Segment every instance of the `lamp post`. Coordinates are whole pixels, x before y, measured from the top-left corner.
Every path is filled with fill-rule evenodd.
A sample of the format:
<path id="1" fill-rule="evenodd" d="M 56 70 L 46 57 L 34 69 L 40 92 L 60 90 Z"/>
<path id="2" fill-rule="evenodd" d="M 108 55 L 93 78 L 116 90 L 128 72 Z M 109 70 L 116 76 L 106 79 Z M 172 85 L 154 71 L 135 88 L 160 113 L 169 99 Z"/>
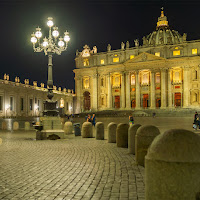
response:
<path id="1" fill-rule="evenodd" d="M 48 89 L 48 96 L 47 94 L 48 99 L 44 102 L 44 115 L 51 116 L 56 116 L 58 115 L 58 111 L 56 109 L 56 100 L 55 103 L 52 99 L 54 95 L 53 94 L 53 76 L 52 65 L 53 67 L 52 60 L 53 54 L 61 55 L 61 53 L 67 49 L 67 46 L 70 39 L 68 31 L 64 32 L 64 37 L 59 37 L 58 27 L 54 26 L 53 19 L 52 17 L 48 17 L 47 26 L 48 24 L 49 30 L 49 34 L 48 38 L 44 37 L 42 43 L 40 42 L 42 35 L 41 28 L 36 28 L 36 32 L 31 35 L 31 41 L 33 45 L 33 48 L 34 52 L 44 52 L 45 55 L 48 56 L 48 79 L 47 83 Z M 53 32 L 52 30 L 53 27 Z"/>

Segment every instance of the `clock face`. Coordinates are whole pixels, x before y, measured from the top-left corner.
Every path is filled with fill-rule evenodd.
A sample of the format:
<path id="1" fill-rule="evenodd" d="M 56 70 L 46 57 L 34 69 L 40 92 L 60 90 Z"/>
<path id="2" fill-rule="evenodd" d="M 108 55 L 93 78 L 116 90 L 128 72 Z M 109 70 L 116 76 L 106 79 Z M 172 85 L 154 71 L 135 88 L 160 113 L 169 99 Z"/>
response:
<path id="1" fill-rule="evenodd" d="M 82 57 L 86 57 L 90 56 L 90 54 L 89 49 L 84 49 L 82 53 Z"/>

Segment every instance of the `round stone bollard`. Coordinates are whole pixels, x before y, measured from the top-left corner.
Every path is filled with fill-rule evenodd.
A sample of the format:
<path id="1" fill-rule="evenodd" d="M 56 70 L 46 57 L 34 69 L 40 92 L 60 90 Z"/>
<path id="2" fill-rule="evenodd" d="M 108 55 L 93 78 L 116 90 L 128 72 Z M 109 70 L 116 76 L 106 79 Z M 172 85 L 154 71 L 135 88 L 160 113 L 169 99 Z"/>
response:
<path id="1" fill-rule="evenodd" d="M 130 125 L 121 123 L 119 124 L 118 125 L 116 131 L 116 139 L 117 147 L 127 148 L 128 146 L 128 130 L 129 126 Z"/>
<path id="2" fill-rule="evenodd" d="M 131 125 L 129 128 L 128 133 L 128 151 L 130 154 L 134 154 L 135 156 L 135 137 L 137 129 L 142 125 L 139 124 L 133 124 L 135 125 Z"/>
<path id="3" fill-rule="evenodd" d="M 95 126 L 96 126 L 96 140 L 104 140 L 104 124 L 101 122 L 97 122 Z"/>
<path id="4" fill-rule="evenodd" d="M 140 127 L 139 127 L 136 133 L 135 140 L 135 156 L 136 164 L 143 166 L 144 166 L 144 160 L 147 153 L 147 151 L 149 147 L 153 141 L 156 136 L 160 134 L 160 132 L 158 128 L 154 126 L 150 125 L 145 125 Z"/>
<path id="5" fill-rule="evenodd" d="M 116 143 L 116 134 L 117 124 L 113 122 L 112 122 L 108 124 L 108 143 Z"/>
<path id="6" fill-rule="evenodd" d="M 25 128 L 26 132 L 28 130 L 30 130 L 30 122 L 25 122 Z"/>
<path id="7" fill-rule="evenodd" d="M 2 130 L 7 130 L 7 124 L 4 120 L 2 123 Z"/>
<path id="8" fill-rule="evenodd" d="M 67 135 L 73 134 L 73 127 L 72 122 L 65 122 L 64 127 L 64 133 Z"/>
<path id="9" fill-rule="evenodd" d="M 18 122 L 14 122 L 13 125 L 13 130 L 19 130 L 19 123 Z"/>
<path id="10" fill-rule="evenodd" d="M 92 123 L 90 122 L 84 122 L 82 126 L 82 132 L 81 130 L 82 134 L 82 138 L 92 138 L 93 136 L 93 134 L 92 130 L 93 132 Z"/>
<path id="11" fill-rule="evenodd" d="M 151 145 L 145 158 L 145 192 L 146 200 L 159 200 L 163 199 L 172 200 L 195 200 L 199 199 L 200 189 L 200 136 L 190 131 L 181 129 L 171 129 L 160 135 L 155 138 Z"/>

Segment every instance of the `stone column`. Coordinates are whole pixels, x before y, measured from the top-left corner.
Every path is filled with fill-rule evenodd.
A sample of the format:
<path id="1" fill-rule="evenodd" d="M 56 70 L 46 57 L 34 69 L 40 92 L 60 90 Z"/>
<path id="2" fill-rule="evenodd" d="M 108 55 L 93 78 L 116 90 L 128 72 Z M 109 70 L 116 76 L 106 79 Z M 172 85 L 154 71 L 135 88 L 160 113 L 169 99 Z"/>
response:
<path id="1" fill-rule="evenodd" d="M 82 80 L 81 76 L 79 76 L 75 78 L 76 82 L 76 87 L 77 101 L 76 112 L 79 113 L 81 112 L 81 92 L 82 84 L 81 80 Z"/>
<path id="2" fill-rule="evenodd" d="M 140 102 L 140 90 L 139 75 L 139 71 L 136 71 L 136 109 L 140 109 L 141 108 L 140 105 L 141 107 Z"/>
<path id="3" fill-rule="evenodd" d="M 92 104 L 93 102 L 92 106 L 92 110 L 94 111 L 97 111 L 98 109 L 98 74 L 96 71 L 95 74 L 93 76 L 93 99 Z"/>
<path id="4" fill-rule="evenodd" d="M 172 108 L 172 92 L 171 77 L 171 69 L 168 69 L 168 107 L 171 108 Z"/>
<path id="5" fill-rule="evenodd" d="M 154 109 L 155 109 L 155 71 L 152 70 L 151 73 L 151 107 L 149 108 Z"/>
<path id="6" fill-rule="evenodd" d="M 183 69 L 183 96 L 182 94 L 183 100 L 183 107 L 186 108 L 189 106 L 189 76 L 188 78 L 189 74 L 189 67 L 187 66 L 186 65 Z"/>
<path id="7" fill-rule="evenodd" d="M 121 80 L 121 100 L 122 104 L 121 102 L 121 108 L 124 109 L 125 109 L 125 83 L 124 78 L 125 74 L 123 71 L 121 74 L 122 79 Z"/>
<path id="8" fill-rule="evenodd" d="M 167 103 L 166 98 L 166 77 L 167 73 L 166 72 L 166 68 L 162 68 L 164 69 L 161 69 L 161 108 L 164 108 L 162 109 L 166 108 L 166 101 Z"/>
<path id="9" fill-rule="evenodd" d="M 130 92 L 130 72 L 126 72 L 126 109 L 131 109 L 130 94 L 131 90 Z"/>
<path id="10" fill-rule="evenodd" d="M 113 108 L 112 107 L 112 95 L 111 82 L 111 78 L 110 73 L 107 74 L 108 82 L 108 104 L 107 104 L 109 109 Z"/>

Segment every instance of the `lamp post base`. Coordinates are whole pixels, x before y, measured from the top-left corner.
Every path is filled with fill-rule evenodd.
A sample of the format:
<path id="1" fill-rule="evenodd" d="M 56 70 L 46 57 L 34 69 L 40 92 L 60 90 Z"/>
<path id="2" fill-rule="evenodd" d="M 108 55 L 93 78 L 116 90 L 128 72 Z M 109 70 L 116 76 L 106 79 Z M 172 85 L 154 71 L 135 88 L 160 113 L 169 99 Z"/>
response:
<path id="1" fill-rule="evenodd" d="M 44 100 L 44 108 L 43 115 L 46 116 L 58 116 L 59 112 L 56 108 L 57 101 L 50 100 L 46 100 L 45 102 Z"/>

